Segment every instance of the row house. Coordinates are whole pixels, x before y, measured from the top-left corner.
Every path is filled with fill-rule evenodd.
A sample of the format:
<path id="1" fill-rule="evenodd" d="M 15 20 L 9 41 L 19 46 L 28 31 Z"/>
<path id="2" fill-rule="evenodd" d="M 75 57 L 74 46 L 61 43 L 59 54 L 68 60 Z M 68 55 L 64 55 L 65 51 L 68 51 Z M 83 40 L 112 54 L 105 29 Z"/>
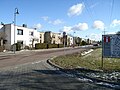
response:
<path id="1" fill-rule="evenodd" d="M 68 46 L 72 46 L 74 43 L 74 37 L 70 35 L 67 35 L 67 44 Z"/>
<path id="2" fill-rule="evenodd" d="M 51 43 L 54 44 L 62 44 L 61 37 L 61 33 L 51 33 L 52 40 Z"/>
<path id="3" fill-rule="evenodd" d="M 66 46 L 71 46 L 73 43 L 73 37 L 70 35 L 65 35 L 65 36 L 64 38 L 62 33 L 54 33 L 50 31 L 48 31 L 44 33 L 44 41 L 45 43 L 58 44 L 64 44 L 64 42 Z"/>
<path id="4" fill-rule="evenodd" d="M 39 32 L 40 34 L 40 43 L 44 43 L 44 32 Z"/>
<path id="5" fill-rule="evenodd" d="M 49 31 L 43 32 L 39 32 L 35 29 L 33 29 L 27 28 L 27 25 L 23 24 L 23 26 L 14 26 L 14 24 L 4 24 L 0 25 L 0 46 L 4 46 L 6 48 L 4 49 L 11 50 L 13 44 L 16 43 L 20 43 L 23 49 L 25 46 L 34 47 L 36 43 L 41 43 L 56 44 L 65 44 L 67 46 L 73 46 L 71 45 L 76 44 L 76 38 L 71 35 L 67 34 L 63 35 L 63 33 L 56 33 Z M 90 44 L 94 42 L 93 41 L 88 39 L 82 39 L 82 41 L 84 41 Z M 77 42 L 79 41 L 78 39 Z M 15 30 L 15 34 L 14 32 Z"/>
<path id="6" fill-rule="evenodd" d="M 3 42 L 1 41 L 7 41 L 4 43 L 5 49 L 10 50 L 11 50 L 12 47 L 11 46 L 15 43 L 20 43 L 23 49 L 25 46 L 34 47 L 35 45 L 35 43 L 39 43 L 40 39 L 40 37 L 39 39 L 40 35 L 39 32 L 35 29 L 31 29 L 26 27 L 26 25 L 20 26 L 14 26 L 14 24 L 3 24 L 5 25 L 0 25 L 0 36 L 1 46 Z"/>
<path id="7" fill-rule="evenodd" d="M 61 39 L 62 39 L 61 33 L 54 33 L 50 31 L 48 31 L 44 33 L 44 43 L 53 44 L 62 44 L 63 43 Z"/>

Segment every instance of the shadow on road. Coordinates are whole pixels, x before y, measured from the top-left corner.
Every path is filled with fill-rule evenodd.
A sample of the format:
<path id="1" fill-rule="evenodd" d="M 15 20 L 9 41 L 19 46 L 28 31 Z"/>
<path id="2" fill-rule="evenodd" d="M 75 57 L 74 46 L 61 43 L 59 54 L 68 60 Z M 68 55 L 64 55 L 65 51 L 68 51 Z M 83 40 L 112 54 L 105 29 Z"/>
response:
<path id="1" fill-rule="evenodd" d="M 111 90 L 113 89 L 104 86 L 98 85 L 88 82 L 81 81 L 76 79 L 75 77 L 71 77 L 67 75 L 66 74 L 61 72 L 61 70 L 40 70 L 34 69 L 36 70 L 33 70 L 29 72 L 24 72 L 16 71 L 18 72 L 13 71 L 3 72 L 0 73 L 0 90 Z M 66 71 L 72 71 L 70 70 L 63 70 Z"/>

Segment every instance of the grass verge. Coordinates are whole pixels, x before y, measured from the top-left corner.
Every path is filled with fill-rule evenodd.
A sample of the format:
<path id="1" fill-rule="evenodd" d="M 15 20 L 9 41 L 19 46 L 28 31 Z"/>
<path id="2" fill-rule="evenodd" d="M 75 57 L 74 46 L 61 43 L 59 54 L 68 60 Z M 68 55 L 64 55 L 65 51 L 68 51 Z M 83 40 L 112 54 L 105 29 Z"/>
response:
<path id="1" fill-rule="evenodd" d="M 56 64 L 64 68 L 69 69 L 76 68 L 80 67 L 94 70 L 97 69 L 101 69 L 101 59 L 102 49 L 95 49 L 93 52 L 87 55 L 83 56 L 80 55 L 80 53 L 78 53 L 70 55 L 61 56 L 57 57 L 52 60 L 51 61 Z M 120 71 L 120 59 L 118 58 L 104 58 L 104 65 L 103 70 L 106 71 Z"/>

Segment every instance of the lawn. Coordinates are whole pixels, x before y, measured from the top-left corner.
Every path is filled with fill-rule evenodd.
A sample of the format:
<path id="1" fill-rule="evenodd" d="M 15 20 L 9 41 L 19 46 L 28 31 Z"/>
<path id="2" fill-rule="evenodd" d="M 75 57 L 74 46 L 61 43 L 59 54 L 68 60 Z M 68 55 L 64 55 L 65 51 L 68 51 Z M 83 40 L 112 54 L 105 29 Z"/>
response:
<path id="1" fill-rule="evenodd" d="M 80 67 L 94 70 L 97 69 L 101 69 L 101 59 L 102 49 L 94 49 L 94 51 L 89 54 L 88 54 L 84 56 L 80 56 L 82 55 L 79 53 L 74 54 L 70 55 L 60 56 L 53 59 L 51 61 L 56 64 L 67 69 L 72 68 L 78 68 Z M 104 58 L 103 70 L 106 71 L 120 71 L 120 58 Z"/>

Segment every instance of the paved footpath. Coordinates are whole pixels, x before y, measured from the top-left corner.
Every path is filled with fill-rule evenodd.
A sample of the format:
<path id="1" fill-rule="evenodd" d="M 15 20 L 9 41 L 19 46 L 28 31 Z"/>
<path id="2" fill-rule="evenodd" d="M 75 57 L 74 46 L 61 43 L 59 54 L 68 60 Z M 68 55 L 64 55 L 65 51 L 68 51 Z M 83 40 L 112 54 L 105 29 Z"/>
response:
<path id="1" fill-rule="evenodd" d="M 81 51 L 81 49 L 74 49 L 76 50 L 69 49 L 71 50 L 62 51 L 58 51 L 36 52 L 32 52 L 13 55 L 1 55 L 0 58 L 1 59 L 0 62 L 0 90 L 112 90 L 112 89 L 94 84 L 90 83 L 91 82 L 86 82 L 78 80 L 78 79 L 64 73 L 59 70 L 54 68 L 47 63 L 46 62 L 47 59 L 51 57 L 59 55 L 63 55 L 66 53 L 71 53 L 79 51 Z"/>

